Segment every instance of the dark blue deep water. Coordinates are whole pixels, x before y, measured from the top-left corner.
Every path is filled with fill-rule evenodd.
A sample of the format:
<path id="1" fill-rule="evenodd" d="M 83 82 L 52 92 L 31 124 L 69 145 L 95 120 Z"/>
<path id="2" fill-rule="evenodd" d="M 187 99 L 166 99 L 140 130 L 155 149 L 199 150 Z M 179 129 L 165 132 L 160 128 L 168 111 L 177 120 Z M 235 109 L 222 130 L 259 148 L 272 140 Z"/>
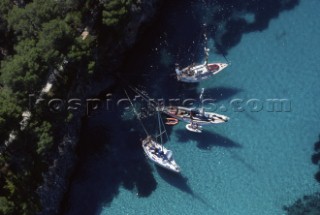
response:
<path id="1" fill-rule="evenodd" d="M 130 119 L 130 113 L 117 109 L 113 111 L 102 109 L 93 112 L 84 123 L 82 134 L 80 154 L 81 161 L 74 176 L 66 202 L 65 215 L 81 215 L 186 214 L 217 214 L 221 215 L 284 214 L 281 206 L 290 204 L 303 195 L 319 191 L 319 186 L 313 176 L 318 168 L 311 163 L 310 158 L 313 152 L 313 144 L 318 138 L 320 130 L 320 68 L 319 64 L 320 54 L 320 21 L 319 16 L 320 0 L 232 1 L 202 1 L 167 1 L 152 24 L 147 27 L 138 44 L 129 54 L 120 72 L 126 83 L 119 81 L 118 88 L 112 92 L 117 97 L 124 97 L 122 87 L 129 83 L 148 92 L 150 96 L 160 98 L 178 98 L 197 97 L 202 88 L 206 88 L 205 97 L 215 99 L 215 105 L 206 106 L 219 113 L 229 116 L 231 120 L 227 123 L 206 128 L 202 134 L 194 134 L 186 131 L 183 122 L 172 128 L 168 128 L 170 139 L 165 145 L 174 152 L 174 156 L 182 169 L 182 175 L 177 175 L 157 167 L 145 159 L 139 140 L 144 134 L 136 119 Z M 224 54 L 231 62 L 231 66 L 211 79 L 195 85 L 177 83 L 172 76 L 175 61 L 184 66 L 194 61 L 202 63 L 204 42 L 202 34 L 206 31 L 209 37 L 210 61 L 225 61 Z M 291 103 L 281 111 L 272 111 L 268 105 L 268 99 L 285 99 Z M 239 111 L 229 103 L 235 99 L 241 99 L 244 111 Z M 253 108 L 252 102 L 246 105 L 250 99 L 256 99 L 263 108 L 259 111 Z M 149 130 L 155 130 L 151 120 L 145 120 Z M 207 23 L 207 27 L 203 28 L 203 23 Z"/>

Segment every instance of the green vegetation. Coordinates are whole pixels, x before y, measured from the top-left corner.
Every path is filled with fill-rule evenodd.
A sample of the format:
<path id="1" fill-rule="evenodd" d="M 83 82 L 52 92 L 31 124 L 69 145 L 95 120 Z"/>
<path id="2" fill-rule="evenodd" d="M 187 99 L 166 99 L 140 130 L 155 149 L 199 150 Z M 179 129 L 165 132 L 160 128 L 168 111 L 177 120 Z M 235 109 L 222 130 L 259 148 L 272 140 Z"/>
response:
<path id="1" fill-rule="evenodd" d="M 104 5 L 104 9 L 102 14 L 103 18 L 103 24 L 107 25 L 108 26 L 117 26 L 120 24 L 127 18 L 129 9 L 133 2 L 132 0 L 109 0 L 111 1 L 107 1 Z"/>
<path id="2" fill-rule="evenodd" d="M 0 142 L 3 143 L 7 138 L 12 130 L 14 130 L 18 129 L 19 122 L 21 121 L 21 116 L 22 108 L 17 105 L 17 101 L 13 95 L 11 90 L 10 90 L 3 88 L 1 89 L 0 90 Z"/>
<path id="3" fill-rule="evenodd" d="M 62 139 L 61 132 L 67 122 L 72 120 L 72 114 L 65 111 L 58 116 L 51 113 L 44 106 L 40 105 L 31 110 L 31 117 L 28 124 L 22 129 L 20 123 L 23 118 L 21 113 L 28 110 L 29 100 L 29 94 L 40 95 L 40 91 L 45 85 L 50 74 L 54 71 L 58 71 L 61 79 L 55 89 L 45 97 L 55 96 L 65 98 L 69 89 L 76 76 L 81 76 L 84 80 L 95 75 L 98 70 L 96 66 L 102 63 L 98 61 L 103 58 L 104 51 L 99 51 L 100 46 L 104 46 L 99 37 L 107 37 L 99 32 L 110 35 L 109 41 L 122 40 L 117 37 L 129 18 L 129 12 L 134 0 L 112 0 L 103 2 L 98 0 L 67 0 L 63 1 L 47 0 L 27 0 L 23 1 L 1 0 L 0 5 L 0 150 L 0 214 L 18 214 L 25 215 L 34 214 L 41 209 L 36 190 L 42 182 L 42 174 L 50 164 L 49 154 L 57 150 L 57 143 Z M 91 30 L 82 35 L 87 26 Z M 15 137 L 5 144 L 10 135 Z M 19 1 L 22 5 L 17 5 Z"/>

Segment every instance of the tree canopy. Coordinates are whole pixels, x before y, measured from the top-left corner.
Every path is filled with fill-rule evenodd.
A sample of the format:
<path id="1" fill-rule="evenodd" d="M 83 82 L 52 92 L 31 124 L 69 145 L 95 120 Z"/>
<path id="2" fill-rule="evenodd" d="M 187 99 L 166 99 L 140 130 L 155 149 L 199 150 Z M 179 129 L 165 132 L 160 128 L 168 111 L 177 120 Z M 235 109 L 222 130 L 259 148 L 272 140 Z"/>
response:
<path id="1" fill-rule="evenodd" d="M 50 0 L 23 0 L 19 1 L 1 0 L 0 5 L 0 151 L 0 214 L 34 214 L 41 209 L 39 199 L 35 191 L 42 182 L 42 174 L 48 167 L 48 155 L 58 148 L 54 145 L 58 140 L 59 135 L 66 122 L 70 120 L 72 114 L 64 113 L 60 116 L 52 116 L 45 110 L 43 105 L 39 105 L 35 110 L 29 110 L 29 93 L 39 96 L 41 91 L 48 81 L 49 76 L 55 71 L 59 71 L 59 88 L 52 93 L 63 98 L 66 97 L 70 89 L 68 84 L 73 82 L 76 75 L 84 79 L 95 76 L 99 59 L 104 61 L 103 56 L 97 56 L 101 52 L 97 51 L 99 43 L 98 38 L 109 37 L 108 41 L 119 40 L 119 38 L 113 37 L 115 29 L 119 30 L 124 27 L 129 17 L 130 8 L 135 0 L 66 0 L 62 1 Z M 23 130 L 21 126 L 22 113 L 26 111 L 31 111 L 32 115 L 28 121 L 28 124 Z M 13 132 L 15 137 L 9 145 L 3 148 L 5 142 Z M 96 35 L 100 32 L 107 32 L 107 35 Z M 95 29 L 97 25 L 104 30 Z"/>

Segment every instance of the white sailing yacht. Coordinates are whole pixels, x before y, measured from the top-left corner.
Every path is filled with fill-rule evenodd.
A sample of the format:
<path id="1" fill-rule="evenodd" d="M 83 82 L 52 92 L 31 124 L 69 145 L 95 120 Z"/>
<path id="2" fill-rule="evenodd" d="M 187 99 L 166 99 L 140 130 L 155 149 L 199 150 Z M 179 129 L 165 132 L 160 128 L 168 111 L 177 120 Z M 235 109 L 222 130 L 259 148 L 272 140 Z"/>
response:
<path id="1" fill-rule="evenodd" d="M 182 69 L 180 67 L 177 63 L 176 65 L 176 69 L 175 69 L 177 80 L 182 82 L 191 83 L 196 83 L 209 78 L 217 74 L 227 67 L 229 65 L 226 63 L 219 63 L 221 62 L 214 63 L 210 63 L 208 62 L 209 54 L 210 49 L 209 49 L 205 47 L 204 49 L 205 53 L 205 62 L 202 64 L 192 64 Z M 206 33 L 205 35 L 204 33 L 205 39 L 207 41 Z"/>
<path id="2" fill-rule="evenodd" d="M 135 113 L 143 128 L 147 136 L 146 138 L 142 140 L 142 147 L 146 155 L 151 161 L 160 166 L 171 171 L 178 173 L 181 171 L 179 166 L 173 158 L 173 153 L 169 150 L 163 146 L 163 140 L 162 135 L 166 133 L 167 139 L 169 139 L 167 134 L 165 128 L 164 124 L 160 116 L 160 113 L 157 107 L 157 116 L 159 127 L 159 135 L 155 137 L 155 139 L 151 137 L 148 133 L 140 118 L 135 109 L 126 91 L 125 92 L 133 108 L 134 112 Z M 160 143 L 156 141 L 157 137 L 160 137 Z"/>
<path id="3" fill-rule="evenodd" d="M 173 152 L 167 149 L 163 146 L 163 140 L 162 136 L 165 132 L 166 135 L 166 131 L 162 119 L 161 119 L 159 110 L 157 110 L 157 115 L 159 127 L 159 131 L 160 143 L 156 141 L 149 135 L 143 140 L 142 141 L 142 146 L 147 157 L 156 164 L 171 171 L 179 173 L 180 172 L 180 168 L 176 162 L 173 158 Z M 169 140 L 168 136 L 167 137 Z"/>
<path id="4" fill-rule="evenodd" d="M 180 168 L 174 159 L 173 160 L 172 152 L 164 147 L 163 145 L 153 140 L 151 136 L 147 136 L 142 142 L 142 146 L 147 157 L 156 164 L 171 171 L 179 173 L 181 171 Z"/>

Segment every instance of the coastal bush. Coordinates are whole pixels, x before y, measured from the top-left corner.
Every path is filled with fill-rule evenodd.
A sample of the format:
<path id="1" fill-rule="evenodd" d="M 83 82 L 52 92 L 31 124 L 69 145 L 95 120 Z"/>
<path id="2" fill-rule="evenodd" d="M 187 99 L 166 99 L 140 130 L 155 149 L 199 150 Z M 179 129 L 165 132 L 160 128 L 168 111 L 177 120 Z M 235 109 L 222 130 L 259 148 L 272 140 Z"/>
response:
<path id="1" fill-rule="evenodd" d="M 6 42 L 8 42 L 7 27 L 7 23 L 5 15 L 10 9 L 10 0 L 2 0 L 4 1 L 0 1 L 0 35 L 0 61 L 1 59 L 1 55 L 3 55 L 1 48 L 4 46 L 6 46 Z"/>
<path id="2" fill-rule="evenodd" d="M 12 91 L 6 88 L 2 88 L 1 90 L 0 88 L 0 145 L 4 143 L 5 140 L 8 139 L 9 135 L 11 131 L 17 129 L 19 126 L 19 121 L 21 120 L 21 116 L 22 108 L 17 105 L 17 101 L 15 97 L 12 93 Z"/>
<path id="3" fill-rule="evenodd" d="M 10 28 L 12 28 L 15 34 L 19 35 L 19 38 L 25 38 L 36 37 L 41 30 L 43 23 L 46 23 L 52 20 L 61 18 L 65 17 L 69 10 L 73 8 L 72 3 L 75 1 L 69 2 L 71 1 L 57 1 L 37 0 L 33 0 L 32 2 L 23 7 L 18 7 L 20 6 L 14 5 L 8 13 L 7 19 Z"/>
<path id="4" fill-rule="evenodd" d="M 92 36 L 88 36 L 84 41 L 81 37 L 78 37 L 74 39 L 71 47 L 67 54 L 68 60 L 69 58 L 71 62 L 82 62 L 83 60 L 92 59 L 93 52 L 92 47 L 94 46 L 96 37 Z"/>
<path id="5" fill-rule="evenodd" d="M 34 91 L 34 89 L 39 89 L 42 83 L 40 78 L 46 71 L 43 70 L 40 65 L 41 62 L 39 49 L 35 48 L 36 42 L 32 39 L 27 39 L 22 41 L 15 47 L 16 54 L 12 56 L 7 57 L 1 64 L 1 75 L 0 80 L 2 84 L 11 88 L 15 93 L 19 94 L 22 98 L 29 93 Z"/>
<path id="6" fill-rule="evenodd" d="M 11 202 L 7 200 L 8 199 L 2 196 L 0 196 L 0 214 L 13 214 L 14 206 L 15 205 Z"/>
<path id="7" fill-rule="evenodd" d="M 35 180 L 31 172 L 27 171 L 21 171 L 14 174 L 9 174 L 11 175 L 6 176 L 6 185 L 2 188 L 7 192 L 5 199 L 2 195 L 2 203 L 1 201 L 2 206 L 0 210 L 4 212 L 4 214 L 21 214 L 30 215 L 34 214 L 34 212 L 39 210 L 39 204 L 36 200 L 34 195 L 31 195 L 35 188 Z"/>
<path id="8" fill-rule="evenodd" d="M 37 153 L 40 155 L 44 155 L 46 151 L 50 149 L 53 143 L 52 131 L 52 127 L 50 123 L 45 121 L 39 125 L 35 126 L 35 128 L 34 130 L 37 136 L 38 141 L 37 142 Z"/>
<path id="9" fill-rule="evenodd" d="M 106 26 L 113 27 L 118 25 L 127 17 L 129 9 L 129 7 L 133 4 L 133 0 L 111 0 L 105 2 L 102 14 L 103 19 L 102 21 Z"/>

